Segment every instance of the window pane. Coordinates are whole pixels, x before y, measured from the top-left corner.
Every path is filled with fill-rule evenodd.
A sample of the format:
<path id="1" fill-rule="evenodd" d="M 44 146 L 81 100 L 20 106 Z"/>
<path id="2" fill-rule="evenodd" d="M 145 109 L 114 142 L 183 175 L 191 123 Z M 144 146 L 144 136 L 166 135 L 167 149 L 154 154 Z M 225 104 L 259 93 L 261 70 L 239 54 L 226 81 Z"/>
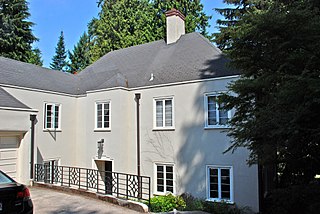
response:
<path id="1" fill-rule="evenodd" d="M 97 104 L 97 128 L 102 128 L 102 104 Z"/>
<path id="2" fill-rule="evenodd" d="M 46 128 L 50 128 L 54 127 L 52 125 L 52 105 L 46 105 Z"/>
<path id="3" fill-rule="evenodd" d="M 163 172 L 164 167 L 163 166 L 159 166 L 158 164 L 157 169 L 158 172 Z"/>
<path id="4" fill-rule="evenodd" d="M 160 185 L 157 185 L 157 191 L 160 192 L 164 192 L 164 186 Z"/>
<path id="5" fill-rule="evenodd" d="M 216 125 L 217 124 L 216 111 L 212 110 L 213 111 L 208 111 L 208 125 Z"/>
<path id="6" fill-rule="evenodd" d="M 222 102 L 220 105 L 219 103 L 219 124 L 224 125 L 226 125 L 228 121 L 228 111 L 220 109 L 221 108 L 224 106 Z"/>
<path id="7" fill-rule="evenodd" d="M 167 186 L 166 191 L 174 193 L 173 192 L 173 186 Z"/>
<path id="8" fill-rule="evenodd" d="M 172 100 L 165 100 L 165 126 L 172 126 Z"/>
<path id="9" fill-rule="evenodd" d="M 226 199 L 229 200 L 230 198 L 230 192 L 226 192 L 222 191 L 221 193 L 221 197 L 222 199 Z"/>
<path id="10" fill-rule="evenodd" d="M 156 101 L 156 127 L 162 127 L 163 125 L 163 102 L 161 101 Z"/>
<path id="11" fill-rule="evenodd" d="M 166 172 L 173 172 L 173 166 L 166 166 Z"/>
<path id="12" fill-rule="evenodd" d="M 210 191 L 210 196 L 208 197 L 213 198 L 218 198 L 219 196 L 218 195 L 218 191 Z"/>
<path id="13" fill-rule="evenodd" d="M 230 170 L 228 169 L 221 169 L 221 176 L 229 176 L 230 174 Z"/>
<path id="14" fill-rule="evenodd" d="M 55 113 L 54 124 L 54 128 L 59 128 L 59 106 L 55 106 Z"/>

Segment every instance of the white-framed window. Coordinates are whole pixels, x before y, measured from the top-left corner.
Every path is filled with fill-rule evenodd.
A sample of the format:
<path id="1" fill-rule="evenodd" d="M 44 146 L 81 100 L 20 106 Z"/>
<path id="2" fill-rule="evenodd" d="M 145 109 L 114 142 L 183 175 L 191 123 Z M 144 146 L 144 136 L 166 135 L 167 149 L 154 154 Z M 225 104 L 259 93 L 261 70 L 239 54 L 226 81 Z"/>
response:
<path id="1" fill-rule="evenodd" d="M 95 103 L 96 109 L 95 107 L 96 116 L 95 129 L 98 130 L 109 130 L 111 127 L 111 119 L 110 115 L 111 109 L 111 102 L 109 101 L 100 101 Z"/>
<path id="2" fill-rule="evenodd" d="M 207 199 L 210 200 L 216 201 L 233 202 L 233 172 L 232 167 L 228 166 L 208 166 L 206 167 L 207 173 Z"/>
<path id="3" fill-rule="evenodd" d="M 223 105 L 224 104 L 219 102 L 219 94 L 215 93 L 213 94 L 205 94 L 204 98 L 205 112 L 205 127 L 208 128 L 223 128 L 227 127 L 227 124 L 231 117 L 231 111 L 227 111 L 222 109 Z"/>
<path id="4" fill-rule="evenodd" d="M 45 103 L 44 112 L 45 113 L 44 118 L 44 129 L 48 129 L 51 130 L 53 129 L 58 130 L 62 127 L 60 127 L 61 109 L 61 104 L 53 103 Z"/>
<path id="5" fill-rule="evenodd" d="M 175 187 L 174 170 L 174 166 L 173 164 L 169 164 L 157 163 L 155 165 L 155 183 L 156 193 L 159 194 L 164 194 L 168 192 L 175 193 Z"/>
<path id="6" fill-rule="evenodd" d="M 154 128 L 157 129 L 173 129 L 174 127 L 174 102 L 173 97 L 168 97 L 170 98 L 158 98 L 154 99 Z"/>

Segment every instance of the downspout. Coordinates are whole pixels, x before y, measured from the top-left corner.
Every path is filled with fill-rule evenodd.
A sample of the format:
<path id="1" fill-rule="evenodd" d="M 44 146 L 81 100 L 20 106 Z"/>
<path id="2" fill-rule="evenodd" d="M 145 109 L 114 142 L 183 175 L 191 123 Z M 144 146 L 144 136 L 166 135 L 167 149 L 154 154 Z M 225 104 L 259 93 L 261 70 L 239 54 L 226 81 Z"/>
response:
<path id="1" fill-rule="evenodd" d="M 31 127 L 31 137 L 30 154 L 30 177 L 31 181 L 33 179 L 34 171 L 34 146 L 35 136 L 34 138 L 35 129 L 36 115 L 30 115 Z"/>
<path id="2" fill-rule="evenodd" d="M 140 169 L 140 101 L 141 95 L 140 93 L 136 93 L 135 96 L 136 104 L 136 108 L 137 126 L 137 166 L 138 184 L 138 193 L 139 193 L 138 197 L 140 198 L 141 196 L 141 187 L 140 174 L 141 176 Z"/>

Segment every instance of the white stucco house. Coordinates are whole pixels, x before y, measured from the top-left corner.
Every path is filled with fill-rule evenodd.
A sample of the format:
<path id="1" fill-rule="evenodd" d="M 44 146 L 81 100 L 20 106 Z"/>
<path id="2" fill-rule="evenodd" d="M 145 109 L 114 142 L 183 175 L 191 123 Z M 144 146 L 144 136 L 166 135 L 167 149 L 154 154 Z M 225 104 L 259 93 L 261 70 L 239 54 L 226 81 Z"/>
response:
<path id="1" fill-rule="evenodd" d="M 217 201 L 224 200 L 241 205 L 250 206 L 253 210 L 258 211 L 258 170 L 256 166 L 247 166 L 248 151 L 240 148 L 234 153 L 222 154 L 230 145 L 230 139 L 224 131 L 228 128 L 226 122 L 235 113 L 220 110 L 216 98 L 221 92 L 225 92 L 228 83 L 238 78 L 238 72 L 227 67 L 227 60 L 220 51 L 199 33 L 184 34 L 184 16 L 178 11 L 172 10 L 167 13 L 167 39 L 110 52 L 78 74 L 74 75 L 0 57 L 0 168 L 21 182 L 28 183 L 30 178 L 31 142 L 33 141 L 34 163 L 48 163 L 52 165 L 61 165 L 94 168 L 108 167 L 113 171 L 137 174 L 137 136 L 139 132 L 141 163 L 141 174 L 151 177 L 153 194 L 163 194 L 168 191 L 178 194 L 188 192 L 195 196 Z M 103 155 L 97 155 L 97 141 L 104 140 Z M 36 117 L 33 140 L 30 117 Z M 137 124 L 137 101 L 139 102 L 139 128 Z"/>

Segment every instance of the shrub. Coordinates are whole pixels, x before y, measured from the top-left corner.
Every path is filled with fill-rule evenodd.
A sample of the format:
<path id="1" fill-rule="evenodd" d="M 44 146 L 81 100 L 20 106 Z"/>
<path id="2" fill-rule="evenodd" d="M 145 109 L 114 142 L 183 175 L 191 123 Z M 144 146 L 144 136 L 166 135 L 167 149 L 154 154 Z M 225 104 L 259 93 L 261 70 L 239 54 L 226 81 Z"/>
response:
<path id="1" fill-rule="evenodd" d="M 292 186 L 287 188 L 277 189 L 271 192 L 268 196 L 265 201 L 265 213 L 271 214 L 275 214 L 279 213 L 284 214 L 292 214 L 296 213 L 303 214 L 315 214 L 319 213 L 320 207 L 320 185 L 316 184 L 312 184 L 310 185 L 306 185 Z"/>
<path id="2" fill-rule="evenodd" d="M 151 199 L 150 204 L 150 208 L 152 212 L 167 212 L 171 211 L 175 209 L 179 210 L 183 210 L 186 206 L 185 201 L 179 196 L 175 196 L 171 194 L 168 194 L 164 196 L 156 196 L 152 198 Z"/>
<path id="3" fill-rule="evenodd" d="M 186 208 L 183 210 L 192 211 L 203 211 L 215 214 L 241 214 L 252 213 L 252 212 L 248 207 L 244 207 L 238 208 L 235 204 L 231 204 L 220 202 L 214 202 L 206 201 L 205 199 L 201 199 L 193 197 L 191 194 L 187 193 L 183 193 L 181 196 L 184 200 L 186 203 Z"/>

